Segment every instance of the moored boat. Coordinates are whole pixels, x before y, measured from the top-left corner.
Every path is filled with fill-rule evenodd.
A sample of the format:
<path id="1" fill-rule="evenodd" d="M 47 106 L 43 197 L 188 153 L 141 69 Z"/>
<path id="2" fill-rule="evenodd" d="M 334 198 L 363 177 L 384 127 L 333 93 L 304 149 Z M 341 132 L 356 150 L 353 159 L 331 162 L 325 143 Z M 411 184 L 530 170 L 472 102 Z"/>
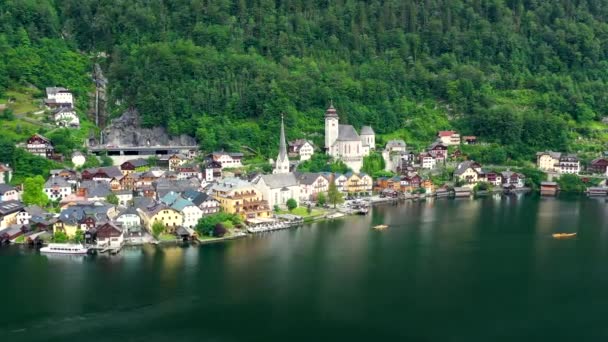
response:
<path id="1" fill-rule="evenodd" d="M 556 233 L 552 234 L 553 238 L 558 239 L 562 239 L 575 237 L 578 234 L 576 233 Z"/>
<path id="2" fill-rule="evenodd" d="M 47 246 L 40 249 L 40 253 L 55 254 L 63 254 L 78 255 L 82 255 L 87 254 L 88 250 L 89 249 L 80 244 L 54 244 L 52 243 Z"/>
<path id="3" fill-rule="evenodd" d="M 383 230 L 388 228 L 388 225 L 381 224 L 383 225 L 377 225 L 373 227 L 373 229 L 378 230 Z"/>

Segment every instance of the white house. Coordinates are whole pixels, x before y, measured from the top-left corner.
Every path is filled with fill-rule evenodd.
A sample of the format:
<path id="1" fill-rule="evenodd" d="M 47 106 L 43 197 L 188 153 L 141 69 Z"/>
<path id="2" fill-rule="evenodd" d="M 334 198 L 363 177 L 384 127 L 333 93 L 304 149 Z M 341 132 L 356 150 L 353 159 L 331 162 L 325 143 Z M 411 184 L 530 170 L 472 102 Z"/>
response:
<path id="1" fill-rule="evenodd" d="M 56 125 L 63 127 L 74 127 L 76 128 L 80 126 L 79 118 L 74 109 L 72 108 L 61 107 L 56 110 L 53 115 Z"/>
<path id="2" fill-rule="evenodd" d="M 18 201 L 19 199 L 19 194 L 15 188 L 9 185 L 5 184 L 0 184 L 0 202 L 13 201 Z"/>
<path id="3" fill-rule="evenodd" d="M 119 213 L 115 220 L 118 223 L 127 231 L 141 228 L 141 218 L 138 213 L 136 207 L 130 207 L 125 210 Z"/>
<path id="4" fill-rule="evenodd" d="M 229 153 L 222 151 L 219 152 L 214 152 L 210 155 L 210 159 L 220 163 L 222 169 L 229 168 L 239 168 L 243 166 L 241 162 L 243 155 L 242 153 Z"/>
<path id="5" fill-rule="evenodd" d="M 126 206 L 130 203 L 129 202 L 133 200 L 133 191 L 129 190 L 116 190 L 111 192 L 118 198 L 119 205 L 122 206 Z"/>
<path id="6" fill-rule="evenodd" d="M 460 144 L 460 136 L 458 132 L 454 131 L 439 131 L 437 135 L 438 140 L 442 143 L 447 146 L 455 146 Z"/>
<path id="7" fill-rule="evenodd" d="M 431 169 L 435 168 L 437 160 L 429 153 L 424 152 L 419 155 L 419 159 L 421 166 L 421 168 L 426 169 Z"/>
<path id="8" fill-rule="evenodd" d="M 339 117 L 332 104 L 325 112 L 325 149 L 327 153 L 334 158 L 342 161 L 355 172 L 359 172 L 363 164 L 363 157 L 369 155 L 370 151 L 375 148 L 375 134 L 373 130 L 370 126 L 364 126 L 361 131 L 361 135 L 358 134 L 352 125 L 339 125 Z"/>
<path id="9" fill-rule="evenodd" d="M 348 178 L 346 175 L 335 173 L 337 174 L 324 174 L 324 176 L 331 182 L 333 178 L 333 181 L 336 186 L 337 190 L 343 193 L 346 193 L 347 191 L 346 185 Z"/>
<path id="10" fill-rule="evenodd" d="M 300 187 L 300 201 L 315 201 L 318 197 L 319 193 L 327 193 L 329 186 L 329 180 L 320 173 L 303 173 L 297 175 L 298 180 Z"/>
<path id="11" fill-rule="evenodd" d="M 62 87 L 47 87 L 46 89 L 47 97 L 45 101 L 46 104 L 51 107 L 73 107 L 74 103 L 72 92 L 67 89 Z"/>
<path id="12" fill-rule="evenodd" d="M 303 139 L 297 139 L 288 143 L 289 151 L 289 155 L 294 157 L 299 156 L 300 161 L 304 161 L 309 160 L 314 153 L 314 145 L 310 141 Z"/>
<path id="13" fill-rule="evenodd" d="M 182 214 L 183 218 L 182 227 L 193 228 L 198 224 L 199 219 L 203 217 L 203 211 L 197 206 L 192 202 L 186 199 L 179 197 L 170 207 L 176 210 Z"/>
<path id="14" fill-rule="evenodd" d="M 288 200 L 291 199 L 298 201 L 300 197 L 300 188 L 296 176 L 292 173 L 279 173 L 281 174 L 263 175 L 253 182 L 254 186 L 260 191 L 264 200 L 266 200 L 271 208 L 277 205 L 284 208 Z"/>
<path id="15" fill-rule="evenodd" d="M 45 194 L 47 195 L 49 199 L 55 201 L 68 196 L 72 194 L 72 186 L 62 177 L 50 177 L 45 184 L 43 189 Z"/>

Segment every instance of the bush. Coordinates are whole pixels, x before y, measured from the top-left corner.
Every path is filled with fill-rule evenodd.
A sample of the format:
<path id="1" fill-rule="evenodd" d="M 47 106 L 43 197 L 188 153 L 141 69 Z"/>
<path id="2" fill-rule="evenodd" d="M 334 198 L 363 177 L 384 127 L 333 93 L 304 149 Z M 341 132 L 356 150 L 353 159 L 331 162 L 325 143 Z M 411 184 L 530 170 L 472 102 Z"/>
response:
<path id="1" fill-rule="evenodd" d="M 287 200 L 286 205 L 289 211 L 293 211 L 298 205 L 295 199 L 291 198 Z"/>
<path id="2" fill-rule="evenodd" d="M 226 233 L 227 231 L 225 227 L 222 223 L 217 223 L 219 224 L 216 224 L 213 230 L 213 236 L 216 237 L 223 237 Z"/>
<path id="3" fill-rule="evenodd" d="M 53 242 L 58 243 L 64 243 L 68 242 L 69 239 L 66 233 L 59 231 L 57 232 L 55 232 L 53 236 Z"/>
<path id="4" fill-rule="evenodd" d="M 159 221 L 155 221 L 152 226 L 152 233 L 155 238 L 158 238 L 160 234 L 164 232 L 165 231 L 165 227 L 163 223 Z"/>
<path id="5" fill-rule="evenodd" d="M 587 189 L 584 183 L 577 175 L 569 174 L 565 174 L 560 176 L 558 182 L 561 191 L 566 192 L 583 192 Z"/>
<path id="6" fill-rule="evenodd" d="M 195 228 L 200 235 L 212 235 L 216 225 L 219 223 L 223 223 L 225 228 L 229 221 L 234 227 L 240 225 L 242 221 L 240 216 L 221 212 L 215 214 L 206 216 L 201 218 L 198 222 Z"/>

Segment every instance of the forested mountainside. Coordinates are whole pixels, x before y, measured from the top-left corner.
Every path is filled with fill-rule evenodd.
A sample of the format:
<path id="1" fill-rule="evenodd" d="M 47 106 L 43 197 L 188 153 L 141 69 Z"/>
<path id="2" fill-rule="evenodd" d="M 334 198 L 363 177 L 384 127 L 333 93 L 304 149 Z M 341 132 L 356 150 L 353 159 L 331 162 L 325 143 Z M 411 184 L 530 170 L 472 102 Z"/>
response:
<path id="1" fill-rule="evenodd" d="M 505 146 L 505 152 L 512 158 L 530 158 L 539 149 L 600 150 L 608 139 L 600 119 L 608 113 L 608 0 L 574 0 L 552 1 L 530 0 L 291 0 L 0 0 L 0 88 L 7 89 L 16 84 L 31 83 L 39 87 L 60 84 L 76 89 L 85 89 L 91 61 L 100 61 L 109 76 L 110 96 L 116 114 L 128 107 L 137 107 L 146 125 L 166 125 L 171 132 L 196 135 L 204 149 L 252 147 L 265 155 L 276 152 L 279 113 L 285 112 L 289 138 L 322 135 L 323 111 L 332 99 L 342 119 L 357 126 L 368 124 L 385 137 L 400 136 L 413 144 L 431 141 L 436 129 L 453 128 Z"/>

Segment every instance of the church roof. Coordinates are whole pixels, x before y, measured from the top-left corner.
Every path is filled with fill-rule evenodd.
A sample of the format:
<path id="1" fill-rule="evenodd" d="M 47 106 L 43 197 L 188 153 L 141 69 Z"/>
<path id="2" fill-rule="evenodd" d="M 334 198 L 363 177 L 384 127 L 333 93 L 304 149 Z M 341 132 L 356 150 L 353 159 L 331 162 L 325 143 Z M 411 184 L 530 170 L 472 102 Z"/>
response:
<path id="1" fill-rule="evenodd" d="M 338 115 L 335 108 L 333 106 L 333 102 L 326 111 L 325 113 L 325 117 L 338 117 Z"/>
<path id="2" fill-rule="evenodd" d="M 337 141 L 359 141 L 360 139 L 359 135 L 358 134 L 352 125 L 339 125 L 339 129 Z"/>
<path id="3" fill-rule="evenodd" d="M 266 185 L 270 188 L 274 189 L 293 186 L 297 186 L 298 182 L 296 176 L 292 173 L 283 173 L 285 174 L 280 174 L 264 175 L 261 177 Z"/>
<path id="4" fill-rule="evenodd" d="M 361 129 L 361 135 L 373 135 L 375 134 L 371 126 L 363 126 Z"/>

